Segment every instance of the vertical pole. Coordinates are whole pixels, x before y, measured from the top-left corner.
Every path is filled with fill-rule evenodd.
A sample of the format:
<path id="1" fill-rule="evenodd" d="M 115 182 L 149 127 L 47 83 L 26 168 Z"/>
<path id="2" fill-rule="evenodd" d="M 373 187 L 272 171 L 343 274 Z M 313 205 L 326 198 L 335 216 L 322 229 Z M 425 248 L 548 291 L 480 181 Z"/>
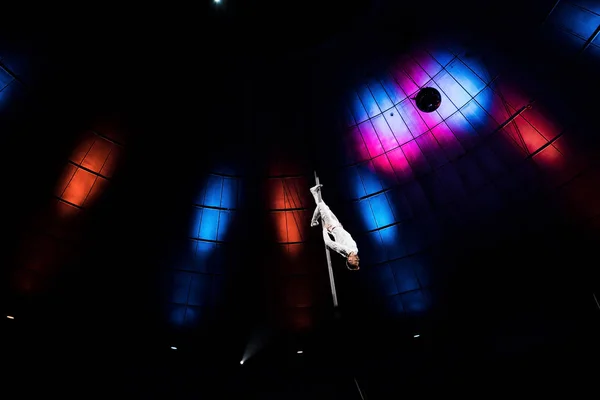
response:
<path id="1" fill-rule="evenodd" d="M 337 293 L 336 292 L 335 283 L 332 266 L 331 261 L 330 250 L 325 244 L 325 250 L 328 267 L 329 276 L 332 296 L 333 300 L 334 308 L 338 307 Z M 315 170 L 314 172 L 315 180 L 317 185 L 320 183 L 319 178 Z M 318 195 L 319 202 L 322 198 L 319 190 Z"/>
<path id="2" fill-rule="evenodd" d="M 354 381 L 356 385 L 357 389 L 362 400 L 365 400 L 365 398 L 361 389 L 356 378 L 357 377 L 354 377 Z"/>

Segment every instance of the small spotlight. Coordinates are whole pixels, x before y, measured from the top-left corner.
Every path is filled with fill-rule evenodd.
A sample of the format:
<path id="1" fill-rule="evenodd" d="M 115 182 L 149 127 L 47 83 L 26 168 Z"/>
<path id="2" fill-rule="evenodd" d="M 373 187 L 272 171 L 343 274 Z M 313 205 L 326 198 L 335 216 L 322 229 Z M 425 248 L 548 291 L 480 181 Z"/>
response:
<path id="1" fill-rule="evenodd" d="M 177 350 L 177 347 L 173 346 L 169 347 L 173 350 Z"/>
<path id="2" fill-rule="evenodd" d="M 7 318 L 10 319 L 14 320 L 14 317 L 10 315 L 7 315 Z"/>
<path id="3" fill-rule="evenodd" d="M 221 0 L 214 0 L 214 3 L 218 4 L 221 3 Z"/>
<path id="4" fill-rule="evenodd" d="M 240 365 L 243 365 L 244 364 L 244 360 L 241 360 L 240 363 Z"/>
<path id="5" fill-rule="evenodd" d="M 416 338 L 420 337 L 420 334 L 416 334 L 415 333 L 414 338 Z"/>
<path id="6" fill-rule="evenodd" d="M 303 354 L 303 351 L 302 350 L 298 350 L 297 353 L 298 354 Z"/>

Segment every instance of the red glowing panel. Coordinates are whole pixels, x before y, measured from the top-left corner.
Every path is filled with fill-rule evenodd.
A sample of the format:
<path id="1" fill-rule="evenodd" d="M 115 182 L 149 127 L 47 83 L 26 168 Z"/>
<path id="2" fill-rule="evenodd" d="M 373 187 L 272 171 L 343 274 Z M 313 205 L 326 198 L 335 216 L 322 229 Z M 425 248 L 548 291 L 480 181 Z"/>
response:
<path id="1" fill-rule="evenodd" d="M 383 153 L 383 148 L 381 143 L 370 121 L 368 120 L 359 125 L 359 128 L 369 153 L 369 158 L 375 157 Z"/>
<path id="2" fill-rule="evenodd" d="M 72 205 L 59 200 L 56 200 L 54 204 L 54 216 L 59 220 L 71 219 L 79 214 L 80 210 L 76 207 Z"/>
<path id="3" fill-rule="evenodd" d="M 372 119 L 372 123 L 383 148 L 386 152 L 394 148 L 398 147 L 398 143 L 386 120 L 383 115 L 378 115 Z"/>
<path id="4" fill-rule="evenodd" d="M 545 139 L 550 140 L 560 134 L 564 127 L 554 118 L 552 118 L 550 112 L 546 110 L 540 105 L 534 104 L 532 109 L 528 110 L 521 114 L 525 120 L 527 120 Z"/>
<path id="5" fill-rule="evenodd" d="M 109 183 L 109 181 L 101 177 L 97 177 L 83 205 L 87 207 L 92 205 L 92 203 L 98 199 L 105 191 Z"/>
<path id="6" fill-rule="evenodd" d="M 98 136 L 93 133 L 88 131 L 83 134 L 74 150 L 71 155 L 70 160 L 77 164 L 81 164 L 86 156 L 89 152 L 92 147 Z"/>
<path id="7" fill-rule="evenodd" d="M 307 236 L 308 221 L 310 220 L 310 217 L 306 211 L 286 211 L 285 214 L 288 233 L 288 242 L 300 242 L 305 240 Z"/>
<path id="8" fill-rule="evenodd" d="M 389 181 L 392 183 L 397 183 L 397 178 L 390 162 L 386 154 L 384 154 L 372 160 L 375 171 L 378 176 L 383 177 L 385 182 Z"/>
<path id="9" fill-rule="evenodd" d="M 81 163 L 81 166 L 86 168 L 97 173 L 99 173 L 102 168 L 106 162 L 111 152 L 112 144 L 103 139 L 99 138 L 100 139 L 95 140 L 87 155 L 85 157 Z"/>
<path id="10" fill-rule="evenodd" d="M 405 122 L 413 136 L 415 137 L 423 133 L 428 130 L 428 127 L 420 116 L 420 112 L 413 106 L 413 101 L 409 99 L 401 103 L 396 107 L 398 110 L 404 122 Z"/>
<path id="11" fill-rule="evenodd" d="M 97 177 L 91 173 L 81 169 L 77 169 L 75 173 L 60 197 L 64 200 L 69 202 L 78 206 L 83 206 L 83 205 L 91 190 Z"/>
<path id="12" fill-rule="evenodd" d="M 352 148 L 355 155 L 356 162 L 361 162 L 370 159 L 369 153 L 366 146 L 360 131 L 357 127 L 352 127 L 349 133 L 348 138 L 351 144 L 351 148 Z"/>
<path id="13" fill-rule="evenodd" d="M 412 141 L 402 146 L 402 150 L 411 167 L 417 174 L 422 173 L 427 173 L 430 169 L 429 165 L 425 157 L 419 147 L 416 141 Z"/>
<path id="14" fill-rule="evenodd" d="M 272 222 L 275 227 L 276 241 L 279 243 L 288 243 L 288 231 L 286 217 L 285 212 L 272 212 L 270 215 Z"/>
<path id="15" fill-rule="evenodd" d="M 462 147 L 460 143 L 456 138 L 448 126 L 444 123 L 437 126 L 431 131 L 445 152 L 447 157 L 451 160 L 454 160 L 464 153 L 464 149 Z"/>
<path id="16" fill-rule="evenodd" d="M 268 209 L 282 209 L 286 208 L 285 205 L 284 192 L 283 187 L 283 183 L 281 179 L 267 179 L 267 193 L 269 193 L 268 200 Z"/>
<path id="17" fill-rule="evenodd" d="M 105 163 L 99 172 L 103 175 L 107 177 L 112 177 L 120 160 L 122 156 L 122 148 L 115 145 L 113 145 L 110 153 Z"/>
<path id="18" fill-rule="evenodd" d="M 398 149 L 393 150 L 387 154 L 388 158 L 397 177 L 400 183 L 405 183 L 413 178 L 413 173 L 412 169 L 401 148 L 396 148 Z"/>
<path id="19" fill-rule="evenodd" d="M 306 179 L 302 178 L 289 178 L 283 180 L 283 189 L 285 202 L 283 207 L 287 209 L 292 208 L 302 208 L 308 205 L 312 199 Z"/>
<path id="20" fill-rule="evenodd" d="M 402 89 L 404 93 L 410 95 L 416 92 L 419 88 L 403 70 L 400 66 L 396 66 L 391 69 L 391 74 Z"/>
<path id="21" fill-rule="evenodd" d="M 67 164 L 64 168 L 55 190 L 55 196 L 61 197 L 66 189 L 73 178 L 75 174 L 78 169 L 77 167 L 71 164 Z"/>
<path id="22" fill-rule="evenodd" d="M 528 104 L 530 100 L 528 96 L 522 91 L 518 89 L 513 85 L 507 83 L 499 79 L 494 86 L 496 90 L 504 100 L 508 102 L 514 109 L 518 109 Z"/>
<path id="23" fill-rule="evenodd" d="M 513 137 L 513 138 L 517 144 L 522 145 L 521 143 L 524 142 L 527 150 L 530 153 L 534 152 L 547 143 L 547 140 L 525 120 L 520 116 L 513 121 L 516 123 L 520 137 L 518 138 Z"/>

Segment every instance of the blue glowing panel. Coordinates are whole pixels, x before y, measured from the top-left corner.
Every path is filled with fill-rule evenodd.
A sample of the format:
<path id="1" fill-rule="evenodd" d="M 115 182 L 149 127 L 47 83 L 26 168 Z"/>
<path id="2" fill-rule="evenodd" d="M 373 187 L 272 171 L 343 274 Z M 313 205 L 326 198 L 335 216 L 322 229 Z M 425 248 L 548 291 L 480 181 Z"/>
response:
<path id="1" fill-rule="evenodd" d="M 214 207 L 221 207 L 221 202 L 223 182 L 223 178 L 219 176 L 213 175 L 209 175 L 206 185 L 205 197 L 204 202 L 201 203 L 202 205 Z"/>
<path id="2" fill-rule="evenodd" d="M 464 57 L 460 59 L 465 63 L 465 65 L 468 67 L 482 80 L 487 84 L 491 82 L 493 78 L 492 74 L 489 69 L 482 60 L 477 57 Z"/>
<path id="3" fill-rule="evenodd" d="M 441 103 L 439 107 L 436 111 L 437 115 L 438 113 L 443 120 L 447 118 L 458 111 L 458 108 L 450 101 L 446 95 L 441 89 L 435 82 L 436 81 L 432 81 L 426 86 L 436 88 L 440 92 L 441 98 Z"/>
<path id="4" fill-rule="evenodd" d="M 464 154 L 464 150 L 461 145 L 452 132 L 448 126 L 444 122 L 435 127 L 431 132 L 435 138 L 442 148 L 446 156 L 450 160 L 455 160 L 460 156 Z"/>
<path id="5" fill-rule="evenodd" d="M 234 209 L 238 207 L 237 201 L 238 199 L 238 180 L 230 178 L 224 178 L 223 183 L 221 203 L 221 208 Z"/>
<path id="6" fill-rule="evenodd" d="M 366 110 L 369 117 L 372 117 L 376 115 L 382 113 L 378 106 L 372 94 L 367 85 L 361 85 L 358 89 L 358 94 L 363 105 Z"/>
<path id="7" fill-rule="evenodd" d="M 199 239 L 214 241 L 217 240 L 217 235 L 219 220 L 219 210 L 204 208 L 202 211 L 202 220 L 198 236 Z"/>
<path id="8" fill-rule="evenodd" d="M 484 110 L 485 109 L 494 119 L 498 125 L 504 122 L 510 118 L 511 114 L 508 107 L 502 100 L 498 94 L 493 91 L 489 86 L 480 93 L 474 98 Z"/>
<path id="9" fill-rule="evenodd" d="M 384 150 L 380 141 L 369 119 L 359 125 L 359 128 L 369 153 L 369 159 L 377 156 L 383 154 Z"/>
<path id="10" fill-rule="evenodd" d="M 193 271 L 203 273 L 208 273 L 210 269 L 210 263 L 212 254 L 215 252 L 217 244 L 215 243 L 199 241 L 193 241 L 195 249 L 193 256 Z"/>
<path id="11" fill-rule="evenodd" d="M 189 296 L 187 301 L 188 305 L 197 306 L 203 306 L 207 305 L 209 298 L 208 296 L 210 292 L 211 279 L 211 275 L 201 274 L 194 274 L 192 277 L 189 288 Z"/>
<path id="12" fill-rule="evenodd" d="M 399 65 L 391 69 L 391 74 L 402 89 L 404 93 L 405 93 L 409 96 L 416 92 L 419 88 L 411 79 L 402 69 Z"/>
<path id="13" fill-rule="evenodd" d="M 406 314 L 413 315 L 418 315 L 422 314 L 427 311 L 430 307 L 430 302 L 427 296 L 422 289 L 410 292 L 400 294 L 401 300 Z"/>
<path id="14" fill-rule="evenodd" d="M 600 15 L 600 3 L 596 0 L 577 0 L 575 3 L 582 7 L 594 12 L 599 15 Z"/>
<path id="15" fill-rule="evenodd" d="M 168 322 L 173 325 L 180 326 L 184 325 L 185 323 L 186 306 L 179 304 L 169 304 L 167 307 L 167 314 Z"/>
<path id="16" fill-rule="evenodd" d="M 350 109 L 355 120 L 357 124 L 358 123 L 362 122 L 368 119 L 368 115 L 357 93 L 353 91 L 349 94 L 350 105 Z"/>
<path id="17" fill-rule="evenodd" d="M 445 66 L 451 62 L 455 57 L 450 50 L 444 47 L 440 46 L 436 44 L 432 44 L 427 46 L 428 53 L 437 61 L 440 65 Z"/>
<path id="18" fill-rule="evenodd" d="M 385 248 L 382 243 L 379 231 L 368 232 L 361 241 L 357 240 L 357 242 L 359 249 L 359 253 L 361 256 L 361 261 L 364 261 L 366 265 L 370 265 L 377 264 L 381 263 L 385 261 L 386 253 Z"/>
<path id="19" fill-rule="evenodd" d="M 386 92 L 394 104 L 397 104 L 402 101 L 407 97 L 406 93 L 403 90 L 393 77 L 388 73 L 387 73 L 382 77 L 381 82 Z"/>
<path id="20" fill-rule="evenodd" d="M 433 77 L 442 70 L 442 66 L 425 50 L 418 50 L 413 53 L 414 60 L 426 71 L 429 76 Z"/>
<path id="21" fill-rule="evenodd" d="M 447 125 L 450 129 L 454 135 L 459 141 L 464 149 L 469 149 L 474 147 L 479 141 L 479 136 L 464 116 L 460 112 L 454 114 L 445 121 Z"/>
<path id="22" fill-rule="evenodd" d="M 187 304 L 188 297 L 189 293 L 189 289 L 192 278 L 194 275 L 193 273 L 178 271 L 170 271 L 169 278 L 171 285 L 172 289 L 170 299 L 169 299 L 171 303 L 183 304 Z"/>
<path id="23" fill-rule="evenodd" d="M 454 78 L 445 70 L 442 70 L 434 79 L 438 86 L 444 93 L 453 104 L 458 108 L 460 108 L 466 104 L 471 98 L 468 92 L 466 92 Z"/>
<path id="24" fill-rule="evenodd" d="M 396 294 L 397 290 L 392 272 L 388 264 L 382 264 L 366 270 L 366 277 L 367 285 L 371 293 L 375 294 L 377 296 L 388 296 Z"/>
<path id="25" fill-rule="evenodd" d="M 392 132 L 393 133 L 398 144 L 401 145 L 413 139 L 413 137 L 404 121 L 396 108 L 392 108 L 392 109 L 383 114 L 386 121 Z"/>
<path id="26" fill-rule="evenodd" d="M 352 166 L 347 168 L 345 172 L 342 172 L 340 177 L 344 185 L 341 186 L 348 191 L 347 195 L 352 199 L 357 199 L 366 196 L 365 188 L 363 184 L 357 168 L 356 166 Z"/>
<path id="27" fill-rule="evenodd" d="M 471 125 L 479 134 L 479 136 L 483 137 L 488 135 L 494 131 L 498 126 L 497 122 L 493 120 L 477 102 L 473 100 L 463 107 L 460 111 Z"/>
<path id="28" fill-rule="evenodd" d="M 445 68 L 454 78 L 471 96 L 475 96 L 482 90 L 486 87 L 486 83 L 482 80 L 470 69 L 459 59 L 455 59 Z"/>
<path id="29" fill-rule="evenodd" d="M 421 87 L 430 80 L 430 77 L 422 67 L 414 61 L 411 57 L 407 56 L 402 56 L 402 66 L 403 68 L 417 85 L 417 86 Z"/>
<path id="30" fill-rule="evenodd" d="M 435 169 L 448 162 L 448 160 L 445 155 L 444 152 L 431 132 L 427 132 L 416 139 L 417 144 L 422 151 L 426 158 L 430 166 Z"/>
<path id="31" fill-rule="evenodd" d="M 372 197 L 369 200 L 378 228 L 392 224 L 395 222 L 391 207 L 389 203 L 385 193 L 382 193 Z"/>
<path id="32" fill-rule="evenodd" d="M 343 117 L 343 123 L 345 127 L 350 127 L 356 124 L 356 123 L 352 114 L 350 110 L 347 106 L 344 106 L 343 109 L 342 113 Z"/>
<path id="33" fill-rule="evenodd" d="M 392 210 L 394 214 L 394 218 L 397 222 L 401 222 L 410 218 L 413 216 L 411 208 L 409 203 L 403 193 L 403 188 L 397 187 L 387 192 L 390 204 L 392 205 Z"/>
<path id="34" fill-rule="evenodd" d="M 396 176 L 392 166 L 386 154 L 380 156 L 373 159 L 372 162 L 375 169 L 375 173 L 379 176 L 383 187 L 383 189 L 387 189 L 399 182 Z"/>
<path id="35" fill-rule="evenodd" d="M 197 238 L 199 235 L 200 228 L 202 221 L 203 209 L 201 208 L 194 208 L 192 212 L 191 221 L 189 232 L 189 236 L 193 238 Z"/>
<path id="36" fill-rule="evenodd" d="M 221 241 L 226 241 L 228 237 L 228 228 L 233 218 L 233 213 L 228 211 L 221 210 L 220 212 L 219 210 L 218 231 L 216 240 Z"/>
<path id="37" fill-rule="evenodd" d="M 384 300 L 386 300 L 384 304 L 385 310 L 390 316 L 395 317 L 399 317 L 404 315 L 404 311 L 400 297 L 401 296 L 396 295 L 388 297 Z"/>
<path id="38" fill-rule="evenodd" d="M 404 256 L 408 253 L 403 240 L 401 236 L 402 231 L 398 225 L 391 225 L 379 231 L 381 238 L 383 244 L 386 249 L 387 259 L 390 260 L 396 259 Z"/>
<path id="39" fill-rule="evenodd" d="M 395 148 L 399 146 L 397 141 L 384 116 L 382 115 L 378 115 L 371 120 L 376 133 L 383 148 L 383 150 L 388 151 Z"/>
<path id="40" fill-rule="evenodd" d="M 413 105 L 412 100 L 407 100 L 395 106 L 399 112 L 404 122 L 408 127 L 413 137 L 416 137 L 429 129 L 421 117 L 419 112 Z"/>
<path id="41" fill-rule="evenodd" d="M 402 150 L 412 169 L 416 174 L 423 174 L 429 172 L 431 169 L 425 157 L 419 147 L 416 141 L 412 141 L 407 143 L 402 146 Z"/>
<path id="42" fill-rule="evenodd" d="M 369 231 L 377 229 L 377 224 L 372 210 L 368 199 L 364 199 L 354 203 L 356 208 L 357 215 L 360 216 L 363 223 L 364 230 L 368 230 Z"/>
<path id="43" fill-rule="evenodd" d="M 372 162 L 368 162 L 361 164 L 357 165 L 357 169 L 361 179 L 363 185 L 367 195 L 378 192 L 383 190 L 379 177 L 375 174 L 375 170 L 373 166 Z"/>
<path id="44" fill-rule="evenodd" d="M 0 92 L 6 88 L 13 80 L 12 76 L 1 67 L 0 68 Z"/>
<path id="45" fill-rule="evenodd" d="M 358 127 L 352 127 L 348 134 L 348 138 L 351 147 L 355 155 L 354 158 L 355 162 L 361 162 L 370 159 L 370 155 L 362 135 Z"/>
<path id="46" fill-rule="evenodd" d="M 370 90 L 378 105 L 380 110 L 384 111 L 390 108 L 394 105 L 393 101 L 388 94 L 382 85 L 379 81 L 371 80 L 368 84 Z"/>
<path id="47" fill-rule="evenodd" d="M 600 15 L 592 13 L 569 3 L 563 2 L 558 4 L 548 20 L 565 27 L 567 31 L 574 33 L 584 39 L 588 39 L 600 24 Z"/>
<path id="48" fill-rule="evenodd" d="M 416 290 L 420 288 L 420 285 L 414 270 L 412 266 L 413 257 L 397 260 L 390 262 L 390 266 L 392 270 L 396 284 L 399 293 L 403 293 Z"/>

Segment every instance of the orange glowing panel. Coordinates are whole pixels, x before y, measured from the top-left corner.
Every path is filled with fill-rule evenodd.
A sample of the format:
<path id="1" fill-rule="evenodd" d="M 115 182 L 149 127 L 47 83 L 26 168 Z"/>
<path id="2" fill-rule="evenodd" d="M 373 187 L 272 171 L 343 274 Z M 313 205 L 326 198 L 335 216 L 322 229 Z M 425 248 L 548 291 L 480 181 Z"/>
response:
<path id="1" fill-rule="evenodd" d="M 285 207 L 283 184 L 282 179 L 268 179 L 267 182 L 267 192 L 269 193 L 268 200 L 268 205 L 269 209 L 284 209 Z"/>
<path id="2" fill-rule="evenodd" d="M 276 241 L 279 243 L 288 243 L 288 233 L 286 217 L 285 212 L 272 212 L 270 215 L 272 222 L 275 227 Z"/>
<path id="3" fill-rule="evenodd" d="M 83 206 L 90 193 L 95 182 L 98 177 L 91 173 L 81 169 L 77 169 L 70 180 L 67 186 L 61 195 L 60 198 L 66 201 L 81 207 Z"/>
<path id="4" fill-rule="evenodd" d="M 283 180 L 284 202 L 284 208 L 288 209 L 293 208 L 303 208 L 307 206 L 312 198 L 309 191 L 309 187 L 305 178 L 289 178 Z"/>

